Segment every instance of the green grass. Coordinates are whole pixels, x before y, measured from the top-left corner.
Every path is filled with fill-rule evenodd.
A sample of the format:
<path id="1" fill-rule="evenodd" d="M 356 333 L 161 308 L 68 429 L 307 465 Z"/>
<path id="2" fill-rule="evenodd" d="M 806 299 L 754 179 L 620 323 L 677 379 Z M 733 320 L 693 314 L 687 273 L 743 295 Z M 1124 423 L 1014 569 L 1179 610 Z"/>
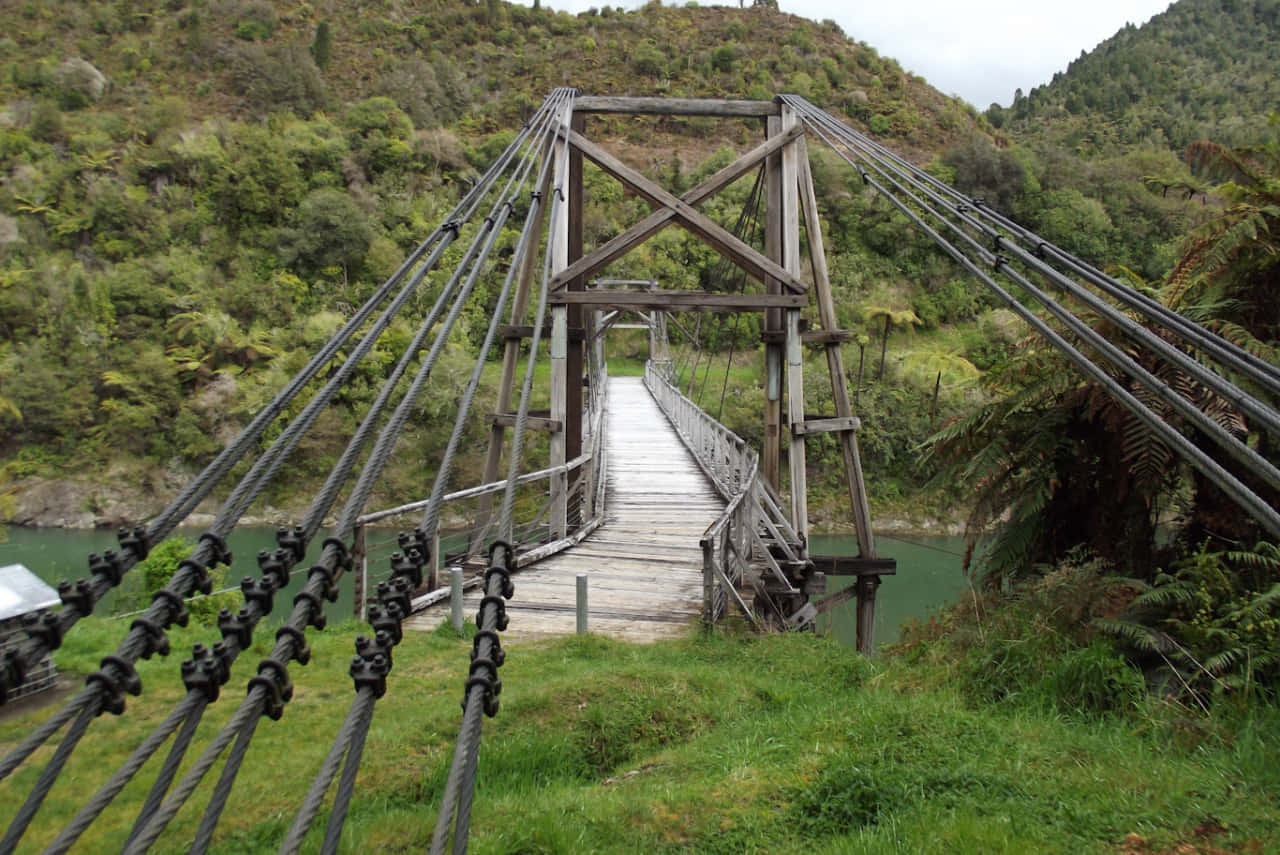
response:
<path id="1" fill-rule="evenodd" d="M 956 665 L 937 655 L 870 662 L 833 642 L 804 634 L 751 638 L 715 637 L 637 647 L 589 636 L 513 647 L 503 671 L 502 710 L 485 724 L 471 846 L 472 853 L 601 852 L 1116 852 L 1127 834 L 1138 834 L 1157 851 L 1180 844 L 1206 823 L 1223 829 L 1212 845 L 1229 850 L 1262 851 L 1280 819 L 1280 776 L 1275 767 L 1280 719 L 1271 711 L 1254 712 L 1222 734 L 1185 739 L 1186 723 L 1153 712 L 1086 718 L 1024 706 L 984 704 L 959 689 Z M 398 649 L 387 696 L 379 702 L 344 837 L 344 851 L 419 850 L 430 835 L 456 731 L 469 641 L 444 632 L 410 634 Z M 310 666 L 290 668 L 298 690 L 280 722 L 263 721 L 215 841 L 214 852 L 274 851 L 352 696 L 345 670 L 358 625 L 348 623 L 314 635 L 315 658 Z M 175 662 L 148 662 L 139 667 L 147 690 L 120 719 L 106 716 L 95 724 L 27 837 L 31 846 L 47 842 L 180 694 Z M 90 832 L 91 850 L 119 849 L 146 787 L 134 784 Z M 70 635 L 62 668 L 92 668 L 103 645 L 124 630 L 120 623 L 89 621 Z M 266 645 L 261 643 L 241 663 L 197 740 L 201 745 L 226 716 Z M 40 771 L 35 763 L 0 784 L 0 819 L 6 823 Z M 185 809 L 157 851 L 183 849 L 199 819 L 195 810 Z M 9 746 L 51 709 L 0 726 L 0 745 Z M 176 632 L 179 651 L 209 632 Z M 211 786 L 206 783 L 193 800 L 202 805 Z"/>

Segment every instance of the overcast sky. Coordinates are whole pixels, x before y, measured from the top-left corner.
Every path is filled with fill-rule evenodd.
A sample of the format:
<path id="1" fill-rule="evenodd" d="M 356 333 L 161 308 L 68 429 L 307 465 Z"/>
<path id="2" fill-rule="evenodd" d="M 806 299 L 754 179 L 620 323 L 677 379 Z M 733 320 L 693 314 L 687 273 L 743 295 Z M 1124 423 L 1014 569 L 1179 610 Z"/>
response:
<path id="1" fill-rule="evenodd" d="M 901 3 L 882 0 L 778 0 L 781 10 L 817 20 L 835 19 L 850 38 L 868 43 L 945 93 L 960 96 L 983 110 L 993 101 L 1008 106 L 1017 87 L 1027 91 L 1050 80 L 1053 74 L 1130 22 L 1139 25 L 1168 8 L 1169 0 L 922 0 Z M 576 13 L 605 4 L 608 0 L 544 0 L 544 6 Z M 614 2 L 609 5 L 637 8 L 642 2 Z"/>

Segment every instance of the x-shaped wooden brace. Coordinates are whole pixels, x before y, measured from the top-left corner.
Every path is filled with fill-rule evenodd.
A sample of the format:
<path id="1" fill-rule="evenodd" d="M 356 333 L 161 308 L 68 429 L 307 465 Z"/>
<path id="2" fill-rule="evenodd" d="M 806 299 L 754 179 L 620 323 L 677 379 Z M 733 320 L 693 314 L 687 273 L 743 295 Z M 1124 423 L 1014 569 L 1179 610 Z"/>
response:
<path id="1" fill-rule="evenodd" d="M 749 274 L 763 281 L 774 279 L 784 284 L 794 294 L 804 294 L 808 285 L 713 221 L 694 207 L 754 168 L 762 161 L 805 133 L 803 127 L 798 125 L 785 132 L 778 134 L 677 198 L 578 133 L 569 131 L 568 141 L 584 155 L 640 196 L 659 208 L 642 220 L 572 264 L 555 276 L 551 284 L 553 290 L 562 288 L 574 279 L 595 273 L 660 231 L 673 221 L 678 222 Z"/>

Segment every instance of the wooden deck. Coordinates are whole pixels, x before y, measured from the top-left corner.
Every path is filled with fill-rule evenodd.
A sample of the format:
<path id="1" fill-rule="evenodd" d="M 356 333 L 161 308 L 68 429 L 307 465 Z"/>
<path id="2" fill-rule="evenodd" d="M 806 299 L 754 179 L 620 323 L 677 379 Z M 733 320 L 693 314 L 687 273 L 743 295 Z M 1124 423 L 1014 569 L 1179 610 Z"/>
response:
<path id="1" fill-rule="evenodd" d="M 520 571 L 515 577 L 515 596 L 506 606 L 511 623 L 502 636 L 504 641 L 573 634 L 576 624 L 576 574 L 588 573 L 589 631 L 636 642 L 685 635 L 702 607 L 701 534 L 720 514 L 724 505 L 638 378 L 614 378 L 610 381 L 607 418 L 608 467 L 605 522 L 579 545 Z M 448 616 L 448 605 L 429 609 L 406 622 L 408 629 L 431 629 Z M 465 613 L 473 617 L 479 604 L 479 592 L 465 598 Z"/>

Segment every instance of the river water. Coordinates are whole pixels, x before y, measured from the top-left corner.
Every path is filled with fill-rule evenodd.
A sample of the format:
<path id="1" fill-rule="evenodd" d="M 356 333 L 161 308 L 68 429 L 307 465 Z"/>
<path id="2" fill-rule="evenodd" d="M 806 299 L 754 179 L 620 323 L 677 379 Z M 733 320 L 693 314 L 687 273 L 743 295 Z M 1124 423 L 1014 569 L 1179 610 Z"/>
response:
<path id="1" fill-rule="evenodd" d="M 954 601 L 969 588 L 961 569 L 963 541 L 960 537 L 925 537 L 901 538 L 884 534 L 877 536 L 877 554 L 898 560 L 898 574 L 884 577 L 878 592 L 875 638 L 878 644 L 895 641 L 902 622 L 909 619 L 927 620 L 928 616 Z M 0 544 L 0 565 L 23 564 L 52 585 L 61 579 L 87 576 L 87 554 L 117 547 L 114 532 L 103 530 L 72 530 L 8 527 L 8 541 Z M 234 558 L 226 583 L 235 586 L 243 576 L 258 576 L 257 551 L 275 547 L 274 529 L 263 527 L 238 528 L 227 540 Z M 394 547 L 394 532 L 381 530 L 370 533 L 370 588 L 389 574 L 386 556 Z M 287 605 L 305 581 L 305 569 L 320 557 L 319 537 L 285 593 L 277 596 L 277 606 L 268 622 L 279 623 L 287 612 Z M 818 555 L 854 555 L 857 549 L 853 536 L 813 536 L 811 550 Z M 852 602 L 833 611 L 831 627 L 832 634 L 851 645 L 854 641 L 854 606 Z M 113 592 L 97 609 L 101 615 L 123 610 L 129 597 L 138 600 L 137 578 L 125 578 L 120 594 Z M 341 620 L 352 615 L 353 587 L 350 577 L 343 580 L 337 601 L 326 607 L 331 620 Z M 828 590 L 835 591 L 853 582 L 849 578 L 830 578 Z M 178 532 L 194 541 L 200 530 Z"/>

